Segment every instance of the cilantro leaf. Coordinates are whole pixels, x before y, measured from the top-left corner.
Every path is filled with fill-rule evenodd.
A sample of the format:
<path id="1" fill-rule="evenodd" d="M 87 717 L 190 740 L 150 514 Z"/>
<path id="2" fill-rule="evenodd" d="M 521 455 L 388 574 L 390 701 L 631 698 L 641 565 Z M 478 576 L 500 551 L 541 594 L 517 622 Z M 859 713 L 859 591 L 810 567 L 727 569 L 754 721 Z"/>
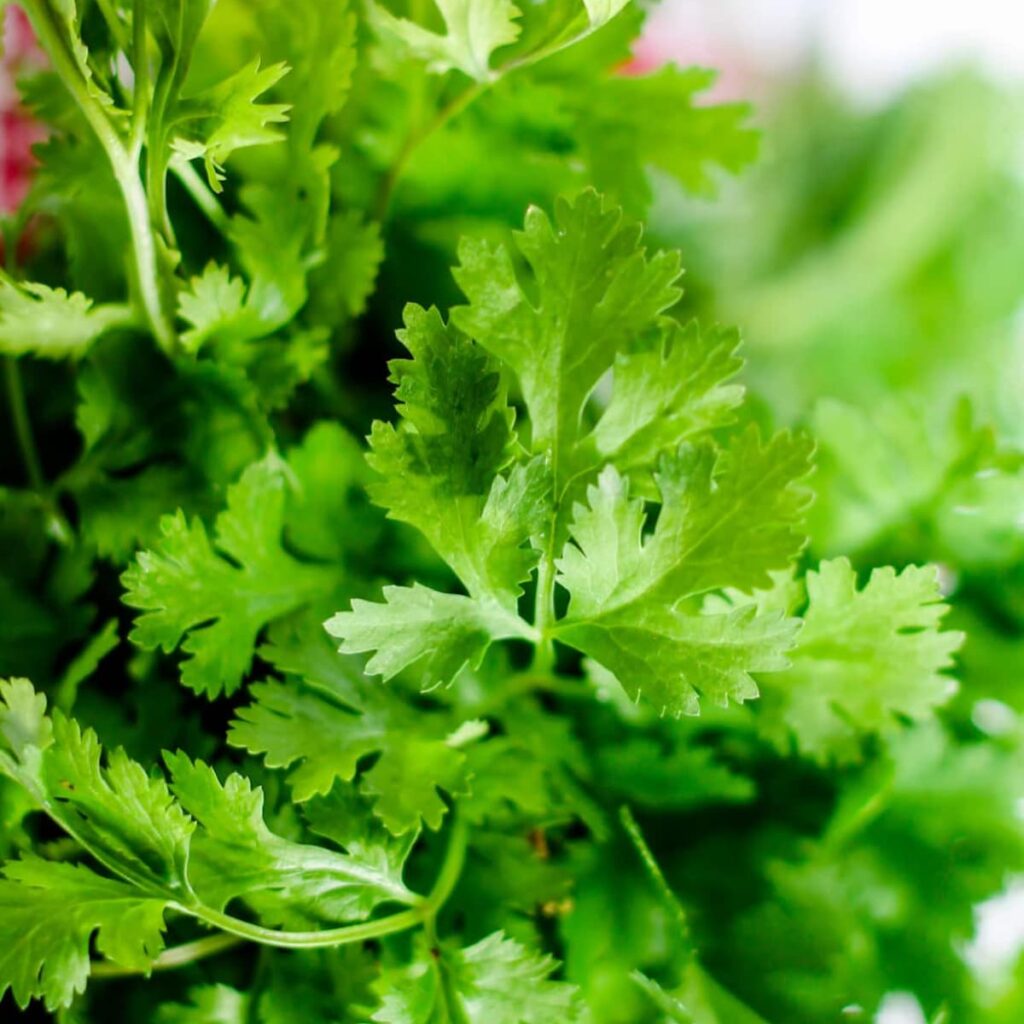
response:
<path id="1" fill-rule="evenodd" d="M 121 749 L 111 752 L 104 765 L 97 735 L 56 710 L 50 718 L 45 715 L 45 697 L 36 694 L 28 680 L 0 681 L 0 771 L 25 788 L 40 808 L 87 847 L 106 866 L 147 891 L 184 892 L 189 843 L 195 824 L 173 800 L 163 780 L 152 778 Z"/>
<path id="2" fill-rule="evenodd" d="M 730 413 L 743 399 L 743 387 L 730 381 L 743 365 L 736 353 L 739 335 L 733 330 L 717 328 L 703 332 L 693 320 L 684 328 L 674 322 L 649 343 L 620 352 L 615 357 L 612 397 L 590 434 L 580 440 L 576 461 L 613 462 L 621 472 L 653 467 L 661 453 L 677 449 L 679 445 L 697 434 L 730 423 Z"/>
<path id="3" fill-rule="evenodd" d="M 537 556 L 523 546 L 543 525 L 547 480 L 542 462 L 536 461 L 501 475 L 513 458 L 516 442 L 511 413 L 497 367 L 489 357 L 451 324 L 445 325 L 437 311 L 410 306 L 405 309 L 405 329 L 397 335 L 415 357 L 411 360 L 395 360 L 390 363 L 402 423 L 397 427 L 377 421 L 373 427 L 369 463 L 381 478 L 369 488 L 373 500 L 388 509 L 391 517 L 417 527 L 466 584 L 471 594 L 481 600 L 491 599 L 511 610 L 521 591 L 519 584 L 527 579 Z"/>
<path id="4" fill-rule="evenodd" d="M 239 774 L 232 774 L 222 783 L 211 768 L 180 753 L 164 755 L 175 796 L 200 825 L 190 846 L 189 878 L 193 888 L 205 904 L 221 911 L 233 898 L 241 898 L 258 910 L 263 919 L 277 922 L 303 916 L 314 921 L 337 921 L 365 918 L 382 902 L 410 903 L 414 897 L 401 881 L 401 868 L 369 847 L 358 850 L 359 856 L 286 840 L 269 831 L 263 819 L 263 792 Z"/>
<path id="5" fill-rule="evenodd" d="M 146 970 L 163 947 L 165 899 L 144 896 L 135 887 L 100 876 L 85 867 L 30 858 L 5 864 L 0 882 L 0 998 L 9 986 L 16 1002 L 23 1010 L 32 998 L 42 998 L 50 1011 L 69 1006 L 85 988 L 90 970 L 90 950 L 94 937 L 97 951 L 115 963 L 130 969 Z"/>
<path id="6" fill-rule="evenodd" d="M 950 697 L 956 686 L 945 672 L 964 637 L 960 632 L 940 630 L 941 621 L 949 607 L 942 602 L 935 568 L 908 566 L 898 573 L 890 568 L 875 568 L 863 588 L 858 589 L 856 573 L 846 558 L 827 561 L 806 575 L 807 607 L 790 667 L 765 680 L 767 729 L 780 741 L 791 732 L 802 752 L 821 760 L 831 757 L 848 758 L 856 754 L 860 737 L 867 733 L 891 731 L 899 717 L 921 719 Z"/>
<path id="7" fill-rule="evenodd" d="M 49 359 L 79 358 L 84 355 L 95 340 L 112 328 L 130 326 L 134 321 L 134 316 L 127 307 L 117 304 L 95 304 L 81 292 L 68 293 L 65 289 L 29 282 L 16 284 L 0 274 L 0 353 L 17 356 L 27 354 Z"/>
<path id="8" fill-rule="evenodd" d="M 346 654 L 375 652 L 365 668 L 368 673 L 381 675 L 388 681 L 404 669 L 413 669 L 425 690 L 449 682 L 467 666 L 477 668 L 493 641 L 528 636 L 530 627 L 516 616 L 497 607 L 462 595 L 443 593 L 419 584 L 408 587 L 388 586 L 383 589 L 384 603 L 354 599 L 350 611 L 337 613 L 324 624 L 328 632 L 342 641 L 339 651 Z"/>
<path id="9" fill-rule="evenodd" d="M 224 175 L 223 164 L 234 151 L 246 147 L 264 145 L 282 140 L 284 136 L 270 125 L 286 122 L 289 105 L 257 103 L 257 98 L 272 88 L 289 71 L 285 64 L 275 64 L 261 69 L 257 59 L 226 79 L 200 94 L 181 102 L 179 116 L 188 129 L 187 134 L 175 136 L 172 145 L 178 156 L 188 161 L 203 158 L 210 187 L 216 192 L 221 192 Z"/>
<path id="10" fill-rule="evenodd" d="M 498 932 L 490 935 L 473 945 L 460 949 L 445 945 L 435 957 L 423 942 L 418 944 L 415 960 L 409 967 L 387 969 L 375 987 L 382 1004 L 371 1019 L 380 1024 L 441 1024 L 458 1019 L 486 1021 L 496 1024 L 564 1024 L 579 1019 L 575 986 L 549 979 L 556 964 L 551 958 L 531 952 L 518 942 Z"/>
<path id="11" fill-rule="evenodd" d="M 350 660 L 339 657 L 321 631 L 312 636 L 300 629 L 291 634 L 280 628 L 260 653 L 288 681 L 259 683 L 249 688 L 254 701 L 238 711 L 229 733 L 229 742 L 263 757 L 270 768 L 293 768 L 288 778 L 295 800 L 306 801 L 318 794 L 328 794 L 338 779 L 348 782 L 356 776 L 361 760 L 370 754 L 380 754 L 373 766 L 361 775 L 360 788 L 371 800 L 374 811 L 394 835 L 415 830 L 421 820 L 431 828 L 438 828 L 447 809 L 438 792 L 439 787 L 455 795 L 465 791 L 467 779 L 464 753 L 446 740 L 455 724 L 444 716 L 415 712 L 401 696 L 366 679 Z"/>
<path id="12" fill-rule="evenodd" d="M 557 498 L 565 475 L 562 464 L 577 439 L 583 407 L 595 384 L 612 364 L 617 352 L 627 350 L 681 295 L 674 283 L 680 274 L 678 254 L 660 253 L 649 259 L 640 245 L 640 228 L 622 219 L 621 210 L 607 208 L 594 191 L 585 191 L 572 203 L 560 198 L 555 205 L 554 223 L 536 206 L 528 212 L 524 229 L 514 237 L 517 253 L 530 269 L 529 293 L 521 282 L 510 250 L 479 240 L 465 239 L 459 249 L 460 266 L 453 272 L 470 305 L 452 309 L 452 321 L 515 372 L 530 413 L 533 451 L 550 453 Z"/>
<path id="13" fill-rule="evenodd" d="M 272 455 L 249 467 L 238 483 L 229 488 L 227 509 L 218 516 L 213 542 L 198 518 L 189 523 L 182 511 L 161 521 L 162 539 L 153 550 L 140 552 L 133 566 L 123 574 L 126 604 L 141 611 L 129 638 L 143 649 L 171 651 L 180 644 L 189 658 L 182 664 L 182 684 L 209 697 L 236 691 L 249 668 L 259 632 L 267 623 L 331 591 L 336 580 L 328 566 L 303 563 L 282 546 L 287 480 L 280 460 Z"/>
<path id="14" fill-rule="evenodd" d="M 746 591 L 768 580 L 767 571 L 785 567 L 803 543 L 797 530 L 808 499 L 799 482 L 808 470 L 809 442 L 783 433 L 763 447 L 754 428 L 748 430 L 720 457 L 708 442 L 682 446 L 674 456 L 663 458 L 656 479 L 663 503 L 654 531 L 644 540 L 645 515 L 643 502 L 629 497 L 627 484 L 611 465 L 602 472 L 598 485 L 588 488 L 589 507 L 577 506 L 570 542 L 559 561 L 559 582 L 570 594 L 569 614 L 556 625 L 556 636 L 587 654 L 613 673 L 634 700 L 642 693 L 665 714 L 697 713 L 699 690 L 720 705 L 757 696 L 751 673 L 785 668 L 784 653 L 792 644 L 798 624 L 775 613 L 756 616 L 753 604 L 726 615 L 692 614 L 680 606 L 689 598 L 730 585 Z"/>
<path id="15" fill-rule="evenodd" d="M 520 33 L 516 21 L 520 13 L 517 6 L 509 0 L 434 0 L 445 24 L 445 32 L 441 34 L 426 29 L 408 19 L 397 17 L 375 2 L 371 8 L 375 28 L 413 58 L 426 62 L 429 70 L 439 74 L 452 70 L 458 70 L 479 81 L 487 81 L 492 75 L 490 60 L 494 51 L 515 41 Z"/>

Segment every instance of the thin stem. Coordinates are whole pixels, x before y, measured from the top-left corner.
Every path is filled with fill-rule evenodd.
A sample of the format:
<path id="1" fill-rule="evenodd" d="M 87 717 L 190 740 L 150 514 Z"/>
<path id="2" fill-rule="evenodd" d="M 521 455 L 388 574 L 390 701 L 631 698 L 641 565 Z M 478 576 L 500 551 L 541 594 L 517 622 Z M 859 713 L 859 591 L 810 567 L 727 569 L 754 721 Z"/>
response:
<path id="1" fill-rule="evenodd" d="M 171 170 L 207 219 L 222 235 L 227 235 L 230 228 L 230 218 L 204 180 L 190 163 L 182 161 L 174 161 L 171 165 Z"/>
<path id="2" fill-rule="evenodd" d="M 93 961 L 90 966 L 90 973 L 92 977 L 109 979 L 142 975 L 147 975 L 153 971 L 161 971 L 174 969 L 219 954 L 242 944 L 244 940 L 238 936 L 220 933 L 166 949 L 147 967 L 142 969 L 125 967 L 109 961 Z"/>
<path id="3" fill-rule="evenodd" d="M 411 929 L 435 918 L 454 888 L 464 864 L 467 836 L 465 829 L 458 820 L 452 825 L 452 833 L 439 876 L 430 895 L 409 909 L 375 920 L 331 929 L 311 931 L 280 931 L 241 920 L 199 904 L 170 904 L 177 910 L 240 938 L 261 944 L 281 948 L 309 948 L 328 947 L 369 940 Z"/>
<path id="4" fill-rule="evenodd" d="M 31 488 L 41 494 L 45 487 L 41 464 L 34 440 L 19 368 L 16 360 L 12 355 L 4 358 L 5 383 L 16 440 Z"/>
<path id="5" fill-rule="evenodd" d="M 133 33 L 132 52 L 132 64 L 134 76 L 133 108 L 131 134 L 131 156 L 136 163 L 140 156 L 145 133 L 149 99 L 149 70 L 147 50 L 146 15 L 146 0 L 134 0 L 132 20 Z"/>

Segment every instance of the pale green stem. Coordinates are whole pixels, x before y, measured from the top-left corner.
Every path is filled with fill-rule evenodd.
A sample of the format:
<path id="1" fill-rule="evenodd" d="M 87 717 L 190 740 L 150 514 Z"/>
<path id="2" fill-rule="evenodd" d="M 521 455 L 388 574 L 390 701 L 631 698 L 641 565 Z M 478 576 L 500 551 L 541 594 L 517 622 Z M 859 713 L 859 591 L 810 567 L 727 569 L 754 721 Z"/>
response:
<path id="1" fill-rule="evenodd" d="M 45 482 L 29 419 L 19 367 L 14 356 L 6 356 L 4 362 L 5 382 L 15 437 L 31 489 L 41 494 L 45 487 Z"/>

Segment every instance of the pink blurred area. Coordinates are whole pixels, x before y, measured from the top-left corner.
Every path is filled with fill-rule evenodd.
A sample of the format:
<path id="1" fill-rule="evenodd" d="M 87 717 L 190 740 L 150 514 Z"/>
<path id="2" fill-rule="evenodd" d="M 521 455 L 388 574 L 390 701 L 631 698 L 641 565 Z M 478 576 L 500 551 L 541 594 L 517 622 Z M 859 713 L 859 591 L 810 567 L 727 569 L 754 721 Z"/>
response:
<path id="1" fill-rule="evenodd" d="M 45 59 L 36 42 L 27 18 L 19 8 L 7 7 L 4 13 L 2 56 L 0 60 L 0 213 L 11 213 L 19 207 L 29 189 L 34 162 L 32 146 L 45 137 L 45 128 L 32 118 L 19 102 L 16 80 L 19 74 L 44 65 Z"/>

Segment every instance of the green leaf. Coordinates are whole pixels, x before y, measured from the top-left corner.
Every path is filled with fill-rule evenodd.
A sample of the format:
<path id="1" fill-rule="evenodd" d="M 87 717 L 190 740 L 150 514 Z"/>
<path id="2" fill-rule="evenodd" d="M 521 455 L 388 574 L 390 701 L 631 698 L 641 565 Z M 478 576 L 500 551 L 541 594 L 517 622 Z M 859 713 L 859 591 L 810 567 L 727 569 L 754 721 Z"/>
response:
<path id="1" fill-rule="evenodd" d="M 460 266 L 453 272 L 470 304 L 452 309 L 452 321 L 515 372 L 530 414 L 533 450 L 550 454 L 557 498 L 560 494 L 566 471 L 563 465 L 579 433 L 583 406 L 600 377 L 610 368 L 618 352 L 626 351 L 657 325 L 659 317 L 681 295 L 674 283 L 680 274 L 678 253 L 660 253 L 649 259 L 640 244 L 641 228 L 624 220 L 619 209 L 607 209 L 595 191 L 585 191 L 574 202 L 558 199 L 553 222 L 537 207 L 529 209 L 523 231 L 515 235 L 515 258 L 509 249 L 480 240 L 464 239 L 459 248 Z M 520 257 L 529 268 L 529 286 L 522 284 L 515 262 Z"/>
<path id="2" fill-rule="evenodd" d="M 405 329 L 397 334 L 415 358 L 390 362 L 401 421 L 397 427 L 377 421 L 371 434 L 369 463 L 381 478 L 369 488 L 372 499 L 389 510 L 390 517 L 417 527 L 465 583 L 471 595 L 481 600 L 491 599 L 513 613 L 522 582 L 528 578 L 537 556 L 523 545 L 544 525 L 548 480 L 543 464 L 538 460 L 501 475 L 514 457 L 513 413 L 508 404 L 496 364 L 453 325 L 445 325 L 438 312 L 411 305 L 405 309 Z"/>
<path id="3" fill-rule="evenodd" d="M 178 296 L 178 313 L 189 326 L 181 335 L 181 344 L 187 352 L 197 353 L 210 341 L 230 343 L 247 341 L 266 333 L 267 329 L 256 312 L 246 305 L 246 285 L 239 277 L 232 277 L 228 268 L 210 262 L 201 275 L 194 276 Z"/>
<path id="4" fill-rule="evenodd" d="M 412 670 L 425 690 L 449 683 L 467 666 L 477 667 L 493 641 L 529 635 L 530 627 L 515 615 L 496 606 L 461 595 L 443 593 L 418 584 L 408 587 L 388 586 L 383 589 L 384 603 L 354 599 L 350 611 L 338 613 L 324 624 L 328 632 L 342 641 L 339 651 L 346 654 L 374 653 L 366 666 L 367 673 L 382 675 L 386 682 L 407 668 Z"/>
<path id="5" fill-rule="evenodd" d="M 799 482 L 809 469 L 810 444 L 783 432 L 763 448 L 755 430 L 749 429 L 720 457 L 708 442 L 682 446 L 675 455 L 663 458 L 656 478 L 663 503 L 654 531 L 644 540 L 645 518 L 644 502 L 629 498 L 626 481 L 609 465 L 588 492 L 589 507 L 577 506 L 571 540 L 558 564 L 560 582 L 571 594 L 567 617 L 557 624 L 555 636 L 585 652 L 613 673 L 634 700 L 642 694 L 665 714 L 697 714 L 699 691 L 720 705 L 757 696 L 751 672 L 781 670 L 799 624 L 776 613 L 757 615 L 753 604 L 726 615 L 693 614 L 680 605 L 688 599 L 725 586 L 747 591 L 769 580 L 768 571 L 785 567 L 803 545 L 798 528 L 808 497 Z"/>
<path id="6" fill-rule="evenodd" d="M 415 960 L 410 966 L 386 969 L 375 988 L 382 1002 L 372 1019 L 380 1024 L 449 1024 L 459 1020 L 487 1022 L 491 1024 L 568 1024 L 580 1018 L 575 986 L 549 979 L 556 965 L 552 958 L 532 952 L 516 941 L 497 931 L 471 946 L 461 949 L 446 945 L 435 953 L 422 942 L 417 945 Z"/>
<path id="7" fill-rule="evenodd" d="M 803 482 L 809 471 L 813 446 L 806 437 L 780 431 L 765 445 L 752 426 L 734 438 L 726 451 L 719 453 L 709 441 L 682 445 L 675 453 L 662 457 L 656 476 L 662 507 L 653 533 L 644 540 L 645 513 L 642 501 L 629 498 L 627 483 L 611 465 L 603 471 L 598 485 L 588 489 L 589 507 L 577 506 L 572 534 L 576 545 L 567 546 L 560 563 L 560 581 L 570 593 L 569 620 L 601 616 L 642 604 L 672 607 L 686 598 L 729 586 L 745 592 L 771 584 L 770 571 L 786 568 L 803 546 L 802 522 L 811 497 Z"/>
<path id="8" fill-rule="evenodd" d="M 490 59 L 495 50 L 516 40 L 520 34 L 516 21 L 520 13 L 517 6 L 509 0 L 434 0 L 445 24 L 444 34 L 428 30 L 408 19 L 396 17 L 379 4 L 373 3 L 370 9 L 374 25 L 378 33 L 387 38 L 410 56 L 427 64 L 428 70 L 438 74 L 458 70 L 481 82 L 491 79 Z"/>
<path id="9" fill-rule="evenodd" d="M 162 779 L 152 778 L 120 748 L 110 753 L 104 764 L 97 735 L 55 710 L 51 719 L 45 716 L 45 697 L 35 694 L 27 680 L 0 682 L 0 771 L 25 788 L 40 808 L 85 846 L 107 867 L 146 890 L 184 893 L 189 842 L 195 824 L 175 803 Z"/>
<path id="10" fill-rule="evenodd" d="M 127 969 L 146 970 L 163 947 L 165 899 L 144 896 L 133 886 L 99 876 L 86 867 L 46 861 L 33 857 L 4 865 L 0 889 L 0 998 L 9 987 L 18 1006 L 24 1009 L 32 998 L 42 999 L 50 1011 L 69 1006 L 76 995 L 84 991 L 90 970 L 90 949 L 94 941 L 98 953 Z"/>
<path id="11" fill-rule="evenodd" d="M 127 307 L 117 304 L 94 305 L 92 301 L 80 292 L 69 293 L 63 289 L 30 282 L 16 284 L 0 274 L 0 353 L 16 356 L 27 354 L 49 359 L 79 358 L 85 354 L 96 339 L 111 329 L 131 325 L 133 318 Z"/>
<path id="12" fill-rule="evenodd" d="M 366 843 L 347 853 L 290 841 L 273 834 L 263 821 L 263 791 L 238 774 L 232 774 L 222 783 L 211 768 L 180 753 L 163 756 L 171 773 L 173 793 L 200 825 L 190 846 L 189 877 L 194 889 L 205 904 L 221 911 L 233 898 L 241 898 L 260 912 L 262 918 L 277 922 L 303 916 L 313 921 L 331 922 L 365 918 L 382 902 L 410 903 L 414 897 L 401 881 L 401 862 L 395 864 L 385 846 L 377 849 Z"/>
<path id="13" fill-rule="evenodd" d="M 945 672 L 952 664 L 952 655 L 963 642 L 963 633 L 941 630 L 940 624 L 949 607 L 942 601 L 936 568 L 909 566 L 898 573 L 891 568 L 875 568 L 863 588 L 858 589 L 856 573 L 846 558 L 822 562 L 817 571 L 809 571 L 806 578 L 808 604 L 790 668 L 765 680 L 765 728 L 781 742 L 791 733 L 802 751 L 818 760 L 855 757 L 864 734 L 889 732 L 896 727 L 899 717 L 921 720 L 955 693 L 955 683 Z"/>
<path id="14" fill-rule="evenodd" d="M 438 829 L 447 808 L 437 789 L 460 795 L 466 788 L 465 754 L 445 740 L 455 725 L 448 717 L 415 710 L 399 695 L 365 678 L 350 659 L 340 658 L 321 631 L 312 636 L 302 630 L 289 634 L 279 628 L 259 654 L 288 680 L 256 684 L 249 689 L 254 701 L 238 711 L 229 733 L 229 743 L 263 757 L 269 768 L 292 768 L 288 778 L 295 801 L 306 801 L 318 794 L 328 794 L 338 779 L 348 783 L 356 776 L 361 760 L 372 754 L 380 755 L 372 767 L 361 775 L 360 788 L 372 800 L 374 811 L 394 834 L 408 833 L 422 822 Z"/>
<path id="15" fill-rule="evenodd" d="M 282 62 L 262 68 L 257 59 L 228 78 L 200 94 L 181 102 L 178 116 L 187 127 L 187 134 L 178 134 L 171 143 L 179 157 L 187 161 L 203 157 L 210 186 L 216 192 L 220 192 L 224 177 L 223 164 L 233 152 L 239 149 L 282 141 L 284 137 L 280 131 L 269 126 L 286 121 L 290 104 L 258 103 L 257 98 L 275 86 L 289 70 Z"/>
<path id="16" fill-rule="evenodd" d="M 182 511 L 161 521 L 162 539 L 153 550 L 140 552 L 134 564 L 123 574 L 124 603 L 141 611 L 129 638 L 143 649 L 172 651 L 180 644 L 189 658 L 182 664 L 181 683 L 208 698 L 236 691 L 249 668 L 259 632 L 270 621 L 330 592 L 337 581 L 330 567 L 300 562 L 282 546 L 287 479 L 279 457 L 270 455 L 247 469 L 239 482 L 228 489 L 227 509 L 217 517 L 213 541 L 198 518 L 189 523 Z"/>
<path id="17" fill-rule="evenodd" d="M 581 440 L 575 461 L 613 462 L 621 472 L 653 467 L 661 453 L 675 451 L 682 442 L 703 432 L 730 423 L 732 410 L 742 402 L 744 387 L 729 382 L 744 364 L 736 354 L 739 341 L 736 330 L 717 328 L 703 332 L 693 320 L 684 328 L 674 322 L 648 344 L 617 353 L 614 364 L 612 397 L 591 433 Z"/>

